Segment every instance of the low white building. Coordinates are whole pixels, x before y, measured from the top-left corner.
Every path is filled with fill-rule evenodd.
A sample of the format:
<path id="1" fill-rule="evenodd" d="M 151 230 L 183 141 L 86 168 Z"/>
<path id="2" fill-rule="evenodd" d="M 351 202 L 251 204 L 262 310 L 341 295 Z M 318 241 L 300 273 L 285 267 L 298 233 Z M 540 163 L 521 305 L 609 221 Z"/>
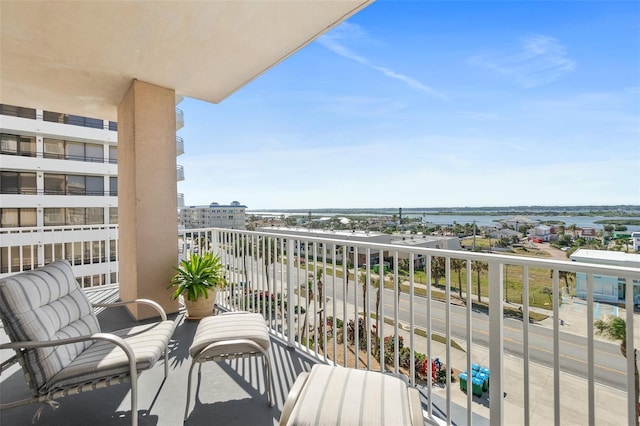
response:
<path id="1" fill-rule="evenodd" d="M 632 254 L 623 252 L 599 250 L 579 249 L 569 256 L 572 261 L 607 265 L 612 265 L 630 267 L 640 267 L 640 254 Z M 594 300 L 611 303 L 619 303 L 625 301 L 626 280 L 620 278 L 611 276 L 593 275 L 594 295 Z M 577 296 L 586 300 L 587 294 L 586 289 L 587 281 L 587 277 L 585 273 L 576 273 L 576 288 Z M 640 299 L 640 280 L 633 280 L 633 289 L 634 301 L 639 305 Z"/>
<path id="2" fill-rule="evenodd" d="M 241 204 L 237 201 L 233 201 L 228 205 L 223 205 L 213 202 L 209 205 L 193 206 L 182 207 L 179 212 L 179 225 L 187 229 L 204 228 L 216 227 L 242 230 L 246 230 L 246 212 L 247 206 Z"/>
<path id="3" fill-rule="evenodd" d="M 631 237 L 633 246 L 633 249 L 636 251 L 640 251 L 640 232 L 636 231 L 631 233 Z"/>

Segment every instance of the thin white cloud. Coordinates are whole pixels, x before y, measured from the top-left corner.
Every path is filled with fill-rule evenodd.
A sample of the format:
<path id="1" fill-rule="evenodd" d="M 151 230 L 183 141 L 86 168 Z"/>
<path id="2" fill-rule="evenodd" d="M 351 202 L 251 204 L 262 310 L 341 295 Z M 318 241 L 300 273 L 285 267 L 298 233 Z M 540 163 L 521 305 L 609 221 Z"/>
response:
<path id="1" fill-rule="evenodd" d="M 357 62 L 363 65 L 376 70 L 386 76 L 403 82 L 412 88 L 423 92 L 431 96 L 443 99 L 447 98 L 445 95 L 413 78 L 397 72 L 385 67 L 374 64 L 366 58 L 354 52 L 344 44 L 345 41 L 356 38 L 360 38 L 364 36 L 364 32 L 360 26 L 345 22 L 333 31 L 320 37 L 317 42 L 337 54 L 343 57 Z"/>
<path id="2" fill-rule="evenodd" d="M 555 38 L 542 35 L 533 35 L 523 39 L 519 51 L 514 53 L 498 54 L 484 54 L 471 57 L 469 62 L 473 65 L 494 70 L 503 75 L 510 77 L 525 88 L 533 88 L 554 82 L 575 69 L 575 61 L 568 57 L 565 47 Z"/>

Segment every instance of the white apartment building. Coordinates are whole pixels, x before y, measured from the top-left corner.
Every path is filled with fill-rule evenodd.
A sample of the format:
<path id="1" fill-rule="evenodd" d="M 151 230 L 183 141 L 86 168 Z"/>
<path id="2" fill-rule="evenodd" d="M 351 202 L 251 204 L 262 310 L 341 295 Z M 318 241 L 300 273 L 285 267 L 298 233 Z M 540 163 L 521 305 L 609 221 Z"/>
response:
<path id="1" fill-rule="evenodd" d="M 48 263 L 54 258 L 65 257 L 74 265 L 74 271 L 83 286 L 93 286 L 118 282 L 118 169 L 117 122 L 9 105 L 0 105 L 0 276 L 32 268 Z M 183 126 L 182 111 L 176 109 L 177 129 Z M 177 137 L 177 156 L 184 152 L 183 140 Z M 178 179 L 184 179 L 183 166 L 178 166 L 177 173 Z"/>
<path id="2" fill-rule="evenodd" d="M 193 206 L 183 207 L 179 209 L 179 225 L 184 228 L 189 229 L 214 227 L 244 230 L 246 229 L 246 213 L 247 206 L 241 204 L 237 201 L 233 201 L 228 205 L 223 205 L 213 202 L 209 205 Z"/>

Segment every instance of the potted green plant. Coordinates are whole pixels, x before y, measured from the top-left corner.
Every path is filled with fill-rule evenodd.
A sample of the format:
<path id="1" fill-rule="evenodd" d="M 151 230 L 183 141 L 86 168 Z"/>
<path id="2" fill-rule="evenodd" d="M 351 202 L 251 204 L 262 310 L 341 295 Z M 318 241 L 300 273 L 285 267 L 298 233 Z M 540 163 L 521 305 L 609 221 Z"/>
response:
<path id="1" fill-rule="evenodd" d="M 187 311 L 187 319 L 200 319 L 212 314 L 216 297 L 216 288 L 226 286 L 226 281 L 224 275 L 224 266 L 219 257 L 210 252 L 209 253 L 199 254 L 192 253 L 187 259 L 181 261 L 179 266 L 174 268 L 177 272 L 172 279 L 168 288 L 176 287 L 172 295 L 175 300 L 181 295 L 183 295 Z"/>

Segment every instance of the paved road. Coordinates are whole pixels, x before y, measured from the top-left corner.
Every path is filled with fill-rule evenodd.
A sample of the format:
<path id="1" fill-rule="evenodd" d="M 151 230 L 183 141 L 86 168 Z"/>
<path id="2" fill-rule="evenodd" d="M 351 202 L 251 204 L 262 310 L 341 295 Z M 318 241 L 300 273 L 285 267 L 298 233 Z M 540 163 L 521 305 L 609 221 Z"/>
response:
<path id="1" fill-rule="evenodd" d="M 626 391 L 626 361 L 621 355 L 617 344 L 595 339 L 594 374 L 596 382 L 621 390 Z M 560 370 L 583 378 L 587 378 L 587 341 L 586 337 L 560 331 L 559 335 L 560 345 Z M 529 360 L 553 369 L 553 330 L 539 325 L 531 324 L 529 328 Z M 504 349 L 506 353 L 522 358 L 524 350 L 523 341 L 522 321 L 509 318 L 504 318 Z M 473 344 L 489 348 L 489 315 L 483 312 L 472 311 L 472 336 Z M 466 341 L 466 306 L 451 305 L 451 335 L 464 346 Z M 431 322 L 433 332 L 445 335 L 445 303 L 437 300 L 431 300 Z M 416 296 L 414 300 L 414 318 L 416 326 L 426 330 L 427 308 L 427 298 Z M 399 320 L 408 324 L 410 320 L 409 305 L 409 296 L 403 292 L 400 297 Z M 384 294 L 384 317 L 393 317 L 394 309 L 394 291 L 387 289 Z M 325 297 L 333 297 L 332 276 L 324 277 Z M 336 300 L 343 300 L 343 281 L 341 277 L 336 284 Z M 375 311 L 375 289 L 371 287 L 369 296 L 371 313 Z M 358 308 L 362 312 L 362 287 L 358 285 Z M 348 299 L 347 303 L 353 305 L 353 283 L 350 283 Z M 281 287 L 280 279 L 286 281 L 286 271 L 282 273 L 278 271 L 278 283 Z M 305 274 L 301 273 L 299 281 L 304 281 Z M 385 335 L 390 333 L 385 329 Z"/>
<path id="2" fill-rule="evenodd" d="M 626 362 L 620 353 L 619 345 L 595 339 L 594 344 L 595 355 L 594 372 L 596 382 L 610 386 L 616 389 L 626 390 Z M 560 345 L 560 370 L 580 377 L 587 378 L 587 341 L 586 337 L 560 331 L 559 335 Z M 539 325 L 531 324 L 529 328 L 529 361 L 553 368 L 553 330 Z M 523 354 L 523 324 L 520 320 L 504 318 L 504 348 L 506 353 L 522 358 Z M 472 334 L 473 344 L 489 347 L 489 317 L 485 312 L 472 311 Z M 466 306 L 451 305 L 450 316 L 451 335 L 466 347 Z M 431 308 L 431 325 L 434 332 L 444 335 L 446 327 L 445 316 L 446 303 L 432 299 Z M 427 319 L 427 302 L 426 298 L 416 296 L 414 300 L 414 318 L 416 326 L 426 329 Z M 400 298 L 399 311 L 399 320 L 408 324 L 410 320 L 409 303 L 409 296 L 403 293 Z M 385 290 L 384 299 L 384 311 L 386 317 L 393 317 L 394 309 L 394 294 L 392 290 Z M 325 288 L 327 297 L 332 297 L 331 277 L 327 277 Z M 375 311 L 375 289 L 371 289 L 370 298 L 371 312 Z M 343 291 L 341 279 L 336 286 L 336 297 L 341 300 Z M 358 306 L 363 306 L 362 297 L 362 287 L 359 291 Z M 350 287 L 349 303 L 354 304 L 353 291 Z"/>

